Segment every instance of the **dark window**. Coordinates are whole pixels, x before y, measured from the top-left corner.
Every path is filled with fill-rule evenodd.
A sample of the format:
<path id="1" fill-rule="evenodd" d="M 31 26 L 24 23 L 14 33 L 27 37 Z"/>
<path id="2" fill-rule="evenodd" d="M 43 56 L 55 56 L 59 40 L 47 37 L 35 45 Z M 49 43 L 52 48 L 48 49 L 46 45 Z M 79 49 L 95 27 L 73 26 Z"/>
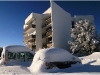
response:
<path id="1" fill-rule="evenodd" d="M 52 37 L 49 37 L 48 39 L 48 43 L 51 43 L 52 41 Z"/>
<path id="2" fill-rule="evenodd" d="M 74 28 L 74 21 L 72 21 L 72 28 Z"/>
<path id="3" fill-rule="evenodd" d="M 16 57 L 16 53 L 10 52 L 8 52 L 8 59 L 15 59 Z"/>
<path id="4" fill-rule="evenodd" d="M 25 53 L 23 52 L 18 52 L 17 57 L 19 59 L 25 59 Z"/>
<path id="5" fill-rule="evenodd" d="M 33 59 L 34 55 L 28 52 L 26 52 L 26 55 L 28 59 Z"/>
<path id="6" fill-rule="evenodd" d="M 0 58 L 2 53 L 3 49 L 4 48 L 0 48 Z"/>

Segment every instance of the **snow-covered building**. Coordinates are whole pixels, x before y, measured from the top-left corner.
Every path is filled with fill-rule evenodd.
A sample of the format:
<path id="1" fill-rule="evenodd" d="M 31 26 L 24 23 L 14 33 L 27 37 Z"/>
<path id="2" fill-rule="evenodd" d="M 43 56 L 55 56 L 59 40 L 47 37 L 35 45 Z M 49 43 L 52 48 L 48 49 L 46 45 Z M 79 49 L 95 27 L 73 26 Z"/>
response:
<path id="1" fill-rule="evenodd" d="M 68 40 L 71 40 L 70 33 L 70 31 L 73 26 L 74 22 L 81 18 L 82 19 L 87 19 L 85 18 L 92 20 L 90 21 L 94 21 L 93 17 L 92 15 L 80 16 L 71 17 L 71 14 L 62 9 L 61 7 L 54 2 L 52 1 L 50 1 L 50 8 L 48 8 L 45 12 L 41 14 L 35 13 L 32 12 L 25 20 L 24 29 L 24 43 L 27 47 L 36 52 L 38 50 L 44 48 L 48 48 L 55 47 L 64 49 L 69 50 Z"/>

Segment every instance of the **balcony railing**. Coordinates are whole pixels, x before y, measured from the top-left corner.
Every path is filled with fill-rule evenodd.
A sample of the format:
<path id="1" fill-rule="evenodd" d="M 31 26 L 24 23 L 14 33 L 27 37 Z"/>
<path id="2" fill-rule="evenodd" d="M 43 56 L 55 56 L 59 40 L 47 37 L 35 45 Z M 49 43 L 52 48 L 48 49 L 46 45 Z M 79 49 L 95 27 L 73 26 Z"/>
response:
<path id="1" fill-rule="evenodd" d="M 37 40 L 35 38 L 31 38 L 27 40 L 24 39 L 24 41 L 29 42 L 35 42 Z"/>
<path id="2" fill-rule="evenodd" d="M 31 36 L 27 36 L 23 39 L 26 41 L 31 41 L 35 40 L 36 36 L 37 35 L 29 35 Z"/>
<path id="3" fill-rule="evenodd" d="M 47 37 L 52 35 L 52 30 L 49 30 L 46 34 Z"/>
<path id="4" fill-rule="evenodd" d="M 50 24 L 51 26 L 50 22 L 51 24 L 51 17 L 49 18 L 42 24 L 42 28 L 43 28 L 49 25 Z"/>
<path id="5" fill-rule="evenodd" d="M 47 43 L 52 43 L 52 37 L 48 37 L 47 39 Z"/>
<path id="6" fill-rule="evenodd" d="M 23 35 L 25 36 L 27 33 L 24 32 Z"/>
<path id="7" fill-rule="evenodd" d="M 52 27 L 48 27 L 46 30 L 47 32 L 52 30 Z"/>
<path id="8" fill-rule="evenodd" d="M 50 48 L 52 47 L 52 41 L 51 43 L 47 43 L 47 47 Z"/>
<path id="9" fill-rule="evenodd" d="M 25 29 L 24 31 L 26 31 L 30 29 L 31 28 L 36 28 L 36 25 L 32 24 L 30 25 L 28 25 Z"/>
<path id="10" fill-rule="evenodd" d="M 29 40 L 37 38 L 36 37 L 36 35 L 29 35 L 31 36 L 26 36 L 24 40 Z"/>
<path id="11" fill-rule="evenodd" d="M 32 50 L 34 49 L 35 50 L 36 49 L 36 45 L 27 45 L 28 48 Z"/>
<path id="12" fill-rule="evenodd" d="M 50 21 L 51 20 L 51 16 L 47 18 L 46 21 Z"/>

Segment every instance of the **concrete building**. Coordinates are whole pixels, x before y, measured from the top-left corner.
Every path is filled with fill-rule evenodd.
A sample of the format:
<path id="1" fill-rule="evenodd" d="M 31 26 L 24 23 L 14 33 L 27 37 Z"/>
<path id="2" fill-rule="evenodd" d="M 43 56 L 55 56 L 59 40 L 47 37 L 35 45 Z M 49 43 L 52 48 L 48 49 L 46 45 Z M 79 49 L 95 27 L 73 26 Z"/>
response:
<path id="1" fill-rule="evenodd" d="M 94 21 L 93 16 L 91 15 L 81 16 L 77 16 L 71 17 L 71 14 L 67 12 L 64 10 L 54 2 L 52 1 L 50 1 L 50 8 L 49 8 L 42 14 L 35 13 L 31 13 L 25 20 L 24 29 L 24 43 L 27 47 L 36 52 L 38 50 L 44 48 L 49 48 L 53 47 L 62 48 L 67 50 L 71 50 L 69 48 L 68 41 L 71 40 L 70 33 L 70 31 L 76 21 L 80 19 L 90 19 L 88 20 Z"/>

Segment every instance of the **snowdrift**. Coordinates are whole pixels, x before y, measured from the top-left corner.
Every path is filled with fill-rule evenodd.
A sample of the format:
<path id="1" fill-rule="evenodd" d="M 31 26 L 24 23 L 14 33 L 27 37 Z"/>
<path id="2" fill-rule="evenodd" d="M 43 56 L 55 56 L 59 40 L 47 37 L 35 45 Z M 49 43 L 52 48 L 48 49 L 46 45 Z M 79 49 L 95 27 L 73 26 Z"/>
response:
<path id="1" fill-rule="evenodd" d="M 82 64 L 86 64 L 95 65 L 100 65 L 100 52 L 96 52 L 92 53 L 92 54 L 87 56 L 81 57 L 80 58 L 82 62 Z"/>
<path id="2" fill-rule="evenodd" d="M 45 62 L 49 62 L 62 61 L 80 61 L 80 59 L 74 56 L 67 51 L 63 49 L 55 48 L 50 48 L 46 49 L 42 49 L 38 51 L 35 55 L 32 63 L 30 67 L 29 68 L 32 73 L 36 73 L 45 72 L 51 72 L 57 70 L 58 70 L 58 68 L 54 68 L 49 70 L 45 69 Z"/>

